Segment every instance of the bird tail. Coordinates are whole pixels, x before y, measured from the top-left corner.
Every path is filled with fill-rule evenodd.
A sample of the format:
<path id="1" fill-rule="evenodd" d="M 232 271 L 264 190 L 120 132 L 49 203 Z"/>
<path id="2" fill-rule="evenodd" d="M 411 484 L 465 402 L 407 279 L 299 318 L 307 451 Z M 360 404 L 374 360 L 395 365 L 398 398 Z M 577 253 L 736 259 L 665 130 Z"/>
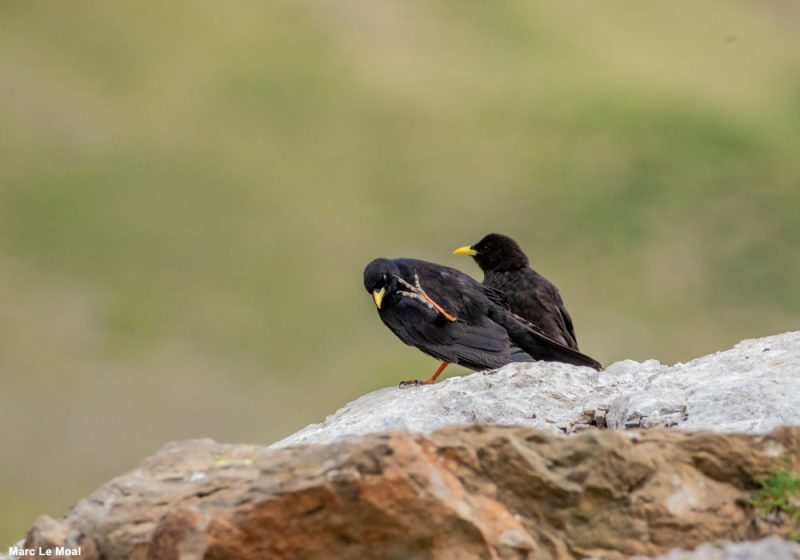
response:
<path id="1" fill-rule="evenodd" d="M 493 306 L 492 319 L 505 328 L 513 342 L 521 349 L 532 357 L 538 360 L 563 362 L 579 366 L 587 366 L 599 371 L 603 369 L 602 365 L 592 358 L 553 339 L 544 333 L 534 325 L 523 318 L 498 305 Z"/>

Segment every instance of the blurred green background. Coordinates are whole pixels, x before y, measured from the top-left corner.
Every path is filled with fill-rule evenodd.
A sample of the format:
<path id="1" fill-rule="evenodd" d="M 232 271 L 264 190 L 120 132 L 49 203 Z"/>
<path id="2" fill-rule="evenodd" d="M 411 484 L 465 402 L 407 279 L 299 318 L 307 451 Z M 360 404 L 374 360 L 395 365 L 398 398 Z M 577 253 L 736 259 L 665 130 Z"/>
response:
<path id="1" fill-rule="evenodd" d="M 364 265 L 376 256 L 416 256 L 479 273 L 472 261 L 449 252 L 496 230 L 519 239 L 537 269 L 559 285 L 575 321 L 582 349 L 607 364 L 624 358 L 678 361 L 729 347 L 739 340 L 798 328 L 800 311 L 800 3 L 785 1 L 634 2 L 308 1 L 262 2 L 3 2 L 0 6 L 0 340 L 0 545 L 19 538 L 39 513 L 59 515 L 100 483 L 133 467 L 167 441 L 193 437 L 266 444 L 326 415 L 359 394 L 433 371 L 434 361 L 400 343 L 380 322 L 360 280 Z"/>

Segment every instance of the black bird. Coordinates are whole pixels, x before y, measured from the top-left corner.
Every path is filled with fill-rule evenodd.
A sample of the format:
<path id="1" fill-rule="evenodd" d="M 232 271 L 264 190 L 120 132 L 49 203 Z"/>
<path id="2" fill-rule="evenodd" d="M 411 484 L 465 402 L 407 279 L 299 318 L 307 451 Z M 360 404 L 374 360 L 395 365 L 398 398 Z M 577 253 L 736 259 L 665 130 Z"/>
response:
<path id="1" fill-rule="evenodd" d="M 579 350 L 572 320 L 565 306 L 559 291 L 553 284 L 530 267 L 528 258 L 513 238 L 501 234 L 490 233 L 474 245 L 455 249 L 454 254 L 472 256 L 484 273 L 483 284 L 501 292 L 506 296 L 512 312 L 524 318 L 553 339 L 573 349 Z"/>
<path id="2" fill-rule="evenodd" d="M 400 385 L 433 383 L 449 363 L 458 363 L 472 370 L 493 369 L 517 361 L 557 361 L 600 369 L 601 365 L 594 360 L 552 339 L 509 311 L 502 294 L 455 269 L 416 259 L 389 259 L 379 258 L 368 264 L 364 272 L 364 287 L 372 295 L 381 320 L 404 342 L 441 361 L 441 365 L 428 380 L 404 382 Z"/>

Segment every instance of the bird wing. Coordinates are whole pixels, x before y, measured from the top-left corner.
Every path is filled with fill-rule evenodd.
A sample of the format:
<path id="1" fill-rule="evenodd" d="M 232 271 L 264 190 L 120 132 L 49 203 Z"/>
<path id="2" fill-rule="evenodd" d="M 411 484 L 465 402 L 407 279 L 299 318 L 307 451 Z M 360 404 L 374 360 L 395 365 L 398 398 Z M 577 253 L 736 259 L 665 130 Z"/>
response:
<path id="1" fill-rule="evenodd" d="M 571 317 L 568 312 L 560 297 L 559 296 L 558 312 L 564 326 L 564 332 L 568 333 L 571 338 L 572 345 L 574 348 L 578 348 L 577 339 L 575 333 L 574 326 Z"/>
<path id="2" fill-rule="evenodd" d="M 505 329 L 485 316 L 467 319 L 459 315 L 455 321 L 449 320 L 417 298 L 405 297 L 391 308 L 380 314 L 382 320 L 401 340 L 440 360 L 460 364 L 471 369 L 487 369 L 499 367 L 513 361 L 524 360 L 526 356 L 512 356 L 512 345 Z M 445 307 L 450 302 L 439 299 Z"/>
<path id="3" fill-rule="evenodd" d="M 410 263 L 409 274 L 418 276 L 421 288 L 442 308 L 454 316 L 467 322 L 477 321 L 479 317 L 484 316 L 488 304 L 487 300 L 494 301 L 499 304 L 505 300 L 505 296 L 500 292 L 487 287 L 476 280 L 458 270 L 439 265 L 433 266 L 423 261 L 415 261 L 409 258 L 406 262 Z"/>
<path id="4" fill-rule="evenodd" d="M 483 288 L 484 293 L 490 301 L 505 308 L 510 310 L 511 307 L 508 296 L 502 290 L 496 289 L 484 284 L 480 284 Z"/>
<path id="5" fill-rule="evenodd" d="M 542 306 L 547 309 L 553 319 L 558 325 L 561 334 L 564 338 L 567 345 L 575 349 L 579 348 L 578 347 L 573 324 L 571 317 L 568 312 L 558 289 L 550 282 L 539 275 L 540 280 L 536 285 L 536 296 Z"/>
<path id="6" fill-rule="evenodd" d="M 534 291 L 535 297 L 541 307 L 547 311 L 547 315 L 559 332 L 565 344 L 576 350 L 578 349 L 577 340 L 575 335 L 573 322 L 567 310 L 557 287 L 548 280 L 534 271 L 530 270 L 531 283 L 535 286 Z"/>
<path id="7" fill-rule="evenodd" d="M 479 325 L 465 323 L 461 321 L 450 323 L 439 329 L 419 328 L 416 333 L 426 338 L 425 348 L 421 349 L 443 360 L 459 364 L 472 369 L 485 369 L 499 367 L 513 361 L 511 349 L 512 345 L 506 331 L 494 322 L 487 319 Z"/>
<path id="8" fill-rule="evenodd" d="M 490 311 L 490 317 L 504 327 L 508 333 L 512 342 L 528 354 L 537 359 L 548 361 L 558 361 L 581 366 L 587 366 L 597 370 L 602 370 L 602 365 L 592 358 L 559 342 L 548 336 L 525 319 L 499 306 L 494 306 Z"/>

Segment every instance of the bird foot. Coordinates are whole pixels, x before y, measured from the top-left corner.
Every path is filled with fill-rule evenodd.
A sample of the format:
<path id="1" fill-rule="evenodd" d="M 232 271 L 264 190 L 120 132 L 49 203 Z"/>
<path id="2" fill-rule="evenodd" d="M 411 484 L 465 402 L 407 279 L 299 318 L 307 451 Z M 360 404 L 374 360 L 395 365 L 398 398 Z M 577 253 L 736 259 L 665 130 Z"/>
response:
<path id="1" fill-rule="evenodd" d="M 404 296 L 413 298 L 419 300 L 427 306 L 433 309 L 433 306 L 428 299 L 427 295 L 420 285 L 418 274 L 415 273 L 415 281 L 414 285 L 408 282 L 404 279 L 396 275 L 397 280 L 409 291 L 403 290 L 398 291 L 399 294 Z"/>
<path id="2" fill-rule="evenodd" d="M 451 322 L 456 321 L 456 317 L 446 311 L 429 296 L 421 286 L 417 272 L 414 276 L 415 281 L 414 286 L 399 276 L 395 276 L 399 282 L 410 291 L 400 290 L 399 289 L 398 294 L 416 299 L 420 301 L 430 308 L 435 310 Z"/>
<path id="3" fill-rule="evenodd" d="M 412 380 L 405 380 L 400 383 L 399 386 L 400 389 L 404 389 L 412 387 L 420 386 L 435 383 L 431 380 L 420 380 L 414 379 Z"/>

